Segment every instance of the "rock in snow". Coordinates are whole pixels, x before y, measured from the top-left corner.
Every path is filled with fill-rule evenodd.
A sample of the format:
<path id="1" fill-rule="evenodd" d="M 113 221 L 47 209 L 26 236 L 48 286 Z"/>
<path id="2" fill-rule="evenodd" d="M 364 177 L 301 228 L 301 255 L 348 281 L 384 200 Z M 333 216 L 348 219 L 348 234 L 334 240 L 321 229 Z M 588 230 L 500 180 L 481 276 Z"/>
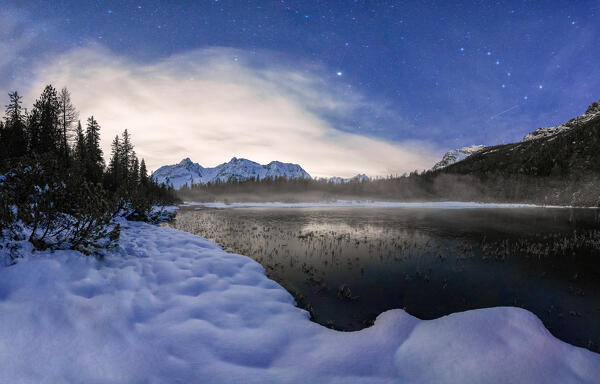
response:
<path id="1" fill-rule="evenodd" d="M 189 158 L 183 159 L 180 163 L 161 167 L 151 175 L 159 184 L 164 183 L 176 189 L 180 189 L 183 185 L 204 184 L 212 182 L 221 181 L 274 178 L 282 177 L 291 178 L 310 178 L 310 176 L 300 165 L 275 161 L 262 165 L 246 159 L 240 159 L 233 157 L 230 162 L 219 165 L 213 168 L 205 168 L 198 164 L 192 162 Z"/>
<path id="2" fill-rule="evenodd" d="M 74 251 L 38 252 L 18 261 L 16 265 L 0 268 L 0 383 L 370 383 L 597 383 L 600 376 L 600 355 L 565 343 L 552 336 L 535 315 L 521 308 L 499 307 L 457 313 L 434 320 L 422 321 L 401 310 L 390 310 L 380 315 L 373 326 L 357 332 L 338 332 L 311 322 L 307 312 L 296 307 L 292 296 L 279 285 L 266 277 L 264 267 L 247 257 L 228 253 L 206 239 L 176 230 L 140 223 L 125 223 L 120 246 L 109 251 L 101 261 Z"/>
<path id="3" fill-rule="evenodd" d="M 523 141 L 535 140 L 539 138 L 552 136 L 559 133 L 573 128 L 592 119 L 600 117 L 600 104 L 597 102 L 593 102 L 588 108 L 584 114 L 579 116 L 559 125 L 551 127 L 543 127 L 539 128 L 532 132 L 526 135 L 523 139 Z"/>
<path id="4" fill-rule="evenodd" d="M 471 145 L 473 146 L 464 147 L 459 149 L 455 149 L 448 152 L 443 156 L 442 160 L 435 164 L 430 170 L 437 170 L 448 166 L 455 163 L 463 160 L 469 156 L 485 148 L 485 145 Z"/>

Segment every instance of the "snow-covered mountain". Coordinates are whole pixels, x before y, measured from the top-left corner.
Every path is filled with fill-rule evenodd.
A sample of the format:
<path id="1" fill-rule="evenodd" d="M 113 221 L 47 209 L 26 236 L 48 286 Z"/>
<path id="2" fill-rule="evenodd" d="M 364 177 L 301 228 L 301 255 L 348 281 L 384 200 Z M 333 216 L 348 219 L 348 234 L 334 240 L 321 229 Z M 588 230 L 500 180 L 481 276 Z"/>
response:
<path id="1" fill-rule="evenodd" d="M 370 176 L 369 178 L 366 174 L 357 174 L 356 176 L 349 178 L 344 178 L 336 176 L 330 178 L 326 180 L 330 183 L 338 184 L 345 183 L 353 181 L 356 181 L 361 182 L 370 180 Z"/>
<path id="2" fill-rule="evenodd" d="M 448 166 L 455 163 L 463 160 L 469 156 L 485 148 L 485 145 L 473 145 L 469 146 L 452 150 L 448 152 L 443 156 L 442 160 L 435 164 L 430 170 L 437 170 Z"/>
<path id="3" fill-rule="evenodd" d="M 559 125 L 550 127 L 541 127 L 530 133 L 525 136 L 522 141 L 524 142 L 552 136 L 569 130 L 579 125 L 584 124 L 596 118 L 600 118 L 600 101 L 593 103 L 589 106 L 584 114 L 579 116 Z M 443 156 L 442 160 L 434 165 L 430 170 L 437 170 L 463 160 L 471 155 L 484 149 L 486 147 L 482 145 L 474 145 L 472 146 L 466 147 L 449 151 Z"/>
<path id="4" fill-rule="evenodd" d="M 180 163 L 173 165 L 168 165 L 161 167 L 152 174 L 153 179 L 159 183 L 164 183 L 178 189 L 187 184 L 189 186 L 196 184 L 205 184 L 210 182 L 223 181 L 273 178 L 284 177 L 292 179 L 301 178 L 312 178 L 299 164 L 283 163 L 276 160 L 264 165 L 242 158 L 239 159 L 234 157 L 228 162 L 212 168 L 205 168 L 198 164 L 193 162 L 188 158 L 183 159 Z"/>
<path id="5" fill-rule="evenodd" d="M 543 137 L 548 137 L 573 128 L 580 124 L 583 124 L 600 115 L 600 106 L 599 102 L 593 102 L 588 108 L 584 114 L 579 116 L 559 125 L 551 127 L 543 127 L 539 128 L 532 132 L 526 135 L 522 140 L 525 141 L 534 140 Z"/>

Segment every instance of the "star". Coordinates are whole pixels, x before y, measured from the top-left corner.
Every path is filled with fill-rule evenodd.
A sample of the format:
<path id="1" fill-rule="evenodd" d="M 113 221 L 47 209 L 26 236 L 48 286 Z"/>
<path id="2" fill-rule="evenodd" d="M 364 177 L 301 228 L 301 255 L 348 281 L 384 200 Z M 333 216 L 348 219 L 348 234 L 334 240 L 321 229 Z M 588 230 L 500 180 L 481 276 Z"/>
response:
<path id="1" fill-rule="evenodd" d="M 488 51 L 487 54 L 489 56 L 491 56 L 492 52 L 490 51 Z"/>
<path id="2" fill-rule="evenodd" d="M 335 74 L 339 77 L 342 76 L 343 73 L 340 71 L 339 71 Z"/>
<path id="3" fill-rule="evenodd" d="M 524 100 L 528 100 L 528 96 L 524 96 L 523 98 Z"/>
<path id="4" fill-rule="evenodd" d="M 544 86 L 540 84 L 538 87 L 540 89 L 544 88 L 542 87 Z"/>
<path id="5" fill-rule="evenodd" d="M 462 47 L 460 49 L 461 52 L 464 52 L 465 49 Z"/>
<path id="6" fill-rule="evenodd" d="M 497 60 L 495 63 L 497 65 L 501 64 L 499 63 L 501 62 Z"/>

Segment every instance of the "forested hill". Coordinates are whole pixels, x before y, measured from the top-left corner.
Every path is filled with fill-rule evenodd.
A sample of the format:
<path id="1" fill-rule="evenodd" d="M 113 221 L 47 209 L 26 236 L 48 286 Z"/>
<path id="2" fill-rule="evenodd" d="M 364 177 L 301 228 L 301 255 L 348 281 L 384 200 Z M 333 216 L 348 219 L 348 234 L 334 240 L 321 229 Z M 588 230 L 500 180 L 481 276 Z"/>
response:
<path id="1" fill-rule="evenodd" d="M 440 170 L 434 172 L 438 174 L 468 174 L 484 178 L 498 176 L 508 177 L 521 175 L 523 176 L 577 179 L 595 177 L 600 176 L 600 113 L 589 120 L 581 123 L 568 130 L 563 131 L 553 135 L 516 143 L 487 147 L 465 159 Z"/>

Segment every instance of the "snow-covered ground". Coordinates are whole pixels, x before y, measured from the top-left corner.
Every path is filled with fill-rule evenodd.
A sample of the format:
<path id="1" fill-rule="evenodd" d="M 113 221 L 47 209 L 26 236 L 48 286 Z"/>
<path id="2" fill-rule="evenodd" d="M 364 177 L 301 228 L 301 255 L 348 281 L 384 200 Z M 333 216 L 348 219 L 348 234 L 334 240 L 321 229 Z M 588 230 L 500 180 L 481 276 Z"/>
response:
<path id="1" fill-rule="evenodd" d="M 394 208 L 417 208 L 440 209 L 463 209 L 492 208 L 538 208 L 542 207 L 551 208 L 573 208 L 569 206 L 543 206 L 531 204 L 505 203 L 460 202 L 454 201 L 430 202 L 404 202 L 382 201 L 359 201 L 340 200 L 333 202 L 299 203 L 272 202 L 258 203 L 243 203 L 239 202 L 233 203 L 211 202 L 184 202 L 181 206 L 201 206 L 209 208 L 221 208 L 266 207 L 293 208 L 322 207 L 371 207 Z"/>
<path id="2" fill-rule="evenodd" d="M 534 314 L 522 309 L 502 307 L 458 313 L 429 321 L 422 321 L 399 309 L 381 313 L 374 326 L 358 332 L 337 332 L 311 322 L 307 312 L 295 307 L 293 297 L 280 286 L 266 277 L 263 267 L 248 257 L 228 253 L 206 239 L 172 229 L 141 223 L 125 223 L 120 246 L 100 261 L 73 251 L 42 252 L 20 259 L 14 266 L 0 267 L 0 383 L 418 383 L 597 383 L 600 376 L 600 355 L 567 344 L 553 337 Z"/>

